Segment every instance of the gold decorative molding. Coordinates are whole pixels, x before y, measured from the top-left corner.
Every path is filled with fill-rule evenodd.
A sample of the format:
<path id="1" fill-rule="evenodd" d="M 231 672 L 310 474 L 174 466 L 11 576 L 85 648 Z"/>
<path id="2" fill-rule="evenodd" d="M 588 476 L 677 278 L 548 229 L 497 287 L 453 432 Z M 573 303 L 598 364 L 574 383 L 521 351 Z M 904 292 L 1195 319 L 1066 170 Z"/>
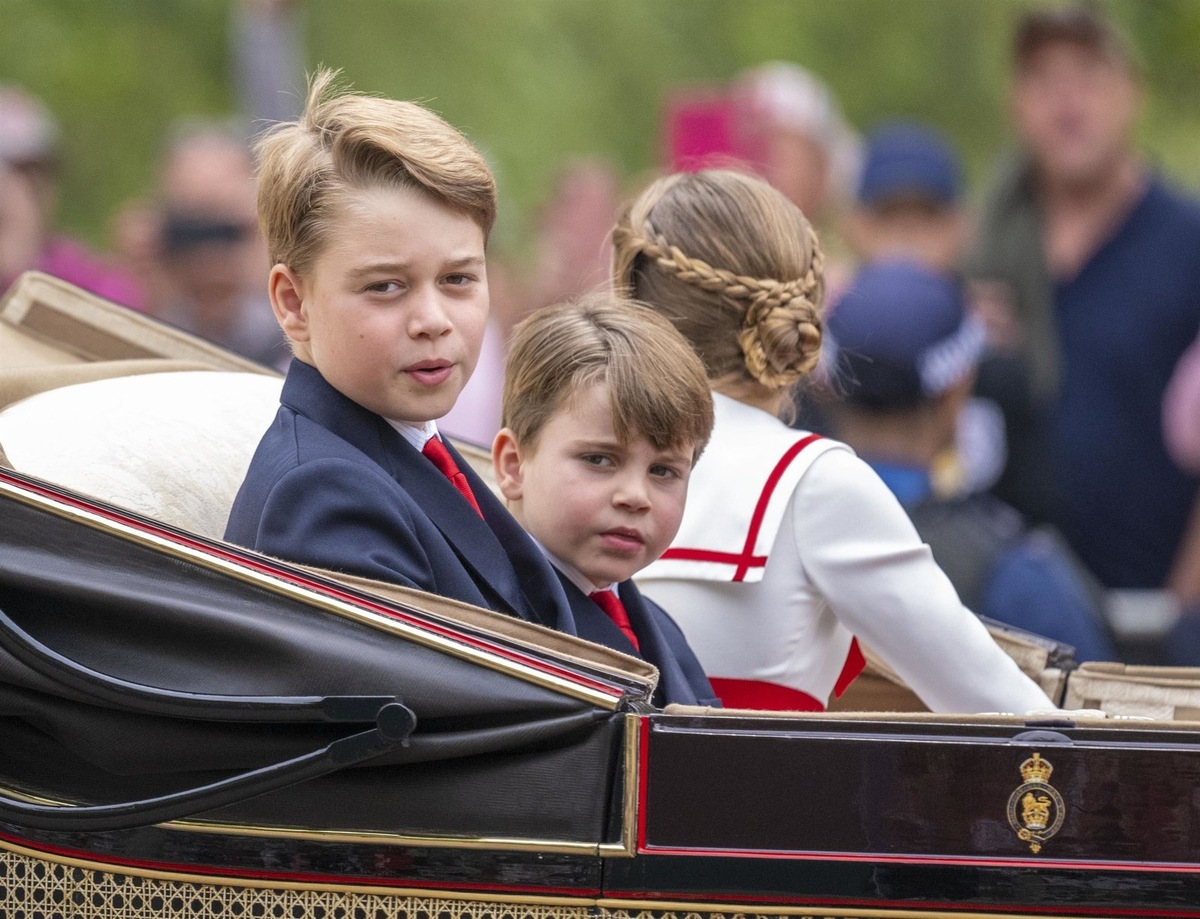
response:
<path id="1" fill-rule="evenodd" d="M 1033 914 L 872 908 L 834 909 L 818 907 L 762 906 L 751 908 L 737 905 L 649 899 L 643 900 L 482 893 L 226 878 L 153 870 L 131 869 L 91 860 L 48 855 L 0 840 L 0 916 L 39 915 L 52 919 L 74 919 L 81 916 L 123 919 L 224 919 L 231 916 L 297 917 L 330 919 L 360 915 L 407 919 L 700 919 L 754 919 L 772 917 L 806 917 L 810 919 L 1054 919 L 1053 914 Z"/>

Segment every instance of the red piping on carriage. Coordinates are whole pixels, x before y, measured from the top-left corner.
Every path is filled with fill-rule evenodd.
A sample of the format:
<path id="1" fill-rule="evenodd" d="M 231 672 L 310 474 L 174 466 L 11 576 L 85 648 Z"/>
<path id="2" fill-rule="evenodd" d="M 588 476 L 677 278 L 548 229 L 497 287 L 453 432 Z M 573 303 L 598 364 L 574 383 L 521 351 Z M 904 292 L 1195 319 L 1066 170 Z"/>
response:
<path id="1" fill-rule="evenodd" d="M 292 871 L 182 862 L 159 861 L 62 846 L 0 832 L 0 839 L 33 852 L 92 863 L 95 869 L 117 873 L 114 869 L 143 870 L 214 878 L 219 882 L 225 879 L 239 879 L 339 886 L 358 886 L 379 888 L 383 891 L 397 887 L 448 891 L 512 893 L 518 894 L 531 893 L 543 896 L 570 896 L 595 897 L 601 893 L 596 887 L 569 887 L 490 883 L 456 880 L 451 882 L 396 876 L 381 877 L 377 875 L 351 874 L 344 875 L 302 871 Z"/>
<path id="2" fill-rule="evenodd" d="M 931 854 L 924 855 L 816 850 L 753 849 L 732 847 L 659 845 L 647 840 L 648 830 L 644 820 L 639 828 L 638 853 L 646 855 L 712 858 L 741 858 L 771 860 L 822 861 L 854 863 L 862 862 L 930 866 L 955 866 L 993 868 L 1013 867 L 1045 870 L 1114 871 L 1193 874 L 1200 873 L 1200 864 L 1173 862 L 1156 862 L 1073 859 L 1037 859 L 1017 857 Z M 656 897 L 675 899 L 685 895 L 680 891 L 655 890 Z M 642 768 L 649 768 L 651 752 L 642 753 Z M 738 894 L 736 899 L 749 901 L 757 898 L 750 894 Z M 620 897 L 623 892 L 606 889 L 607 896 Z M 645 792 L 640 807 L 648 803 Z M 722 897 L 733 897 L 733 893 L 723 893 Z M 648 779 L 643 779 L 643 785 L 648 788 Z M 1160 916 L 1165 913 L 1156 912 L 1150 915 Z"/>
<path id="3" fill-rule="evenodd" d="M 646 845 L 647 800 L 648 796 L 650 722 L 649 717 L 642 717 L 639 727 L 639 735 L 636 831 L 636 847 L 637 851 L 643 851 Z"/>
<path id="4" fill-rule="evenodd" d="M 827 915 L 829 910 L 862 909 L 882 909 L 888 915 L 909 915 L 895 912 L 896 900 L 829 897 L 707 893 L 701 898 L 691 892 L 655 890 L 651 899 L 644 891 L 606 890 L 604 894 L 606 900 L 645 900 L 647 913 L 661 902 L 708 904 L 716 902 L 723 904 L 762 904 L 793 907 L 797 906 L 820 907 L 819 912 L 807 912 L 803 915 Z M 1004 903 L 984 907 L 977 903 L 905 900 L 903 905 L 909 910 L 935 910 L 958 916 L 982 914 L 988 916 L 1011 915 L 1016 919 L 1026 916 L 1043 915 L 1056 919 L 1067 917 L 1090 919 L 1097 917 L 1149 917 L 1153 919 L 1192 919 L 1200 915 L 1196 910 L 1187 908 L 1100 907 L 1101 912 L 1095 907 L 1064 905 L 1030 905 L 1023 901 L 1016 905 Z M 876 860 L 867 856 L 864 861 Z"/>

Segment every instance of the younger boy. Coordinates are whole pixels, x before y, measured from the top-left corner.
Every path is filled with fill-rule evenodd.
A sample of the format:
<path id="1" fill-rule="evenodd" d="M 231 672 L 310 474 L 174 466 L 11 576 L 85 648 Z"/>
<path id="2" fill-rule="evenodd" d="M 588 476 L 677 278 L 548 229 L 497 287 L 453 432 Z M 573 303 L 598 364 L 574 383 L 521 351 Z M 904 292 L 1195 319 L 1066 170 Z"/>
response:
<path id="1" fill-rule="evenodd" d="M 503 394 L 503 427 L 492 445 L 497 482 L 512 512 L 539 544 L 556 569 L 566 591 L 580 636 L 646 659 L 661 671 L 656 703 L 718 704 L 713 690 L 678 626 L 661 608 L 641 596 L 630 578 L 666 550 L 681 523 L 691 469 L 711 434 L 714 409 L 701 360 L 669 322 L 645 306 L 598 295 L 576 304 L 549 307 L 534 314 L 515 330 Z"/>
<path id="2" fill-rule="evenodd" d="M 574 632 L 570 608 L 554 573 L 532 541 L 452 447 L 440 440 L 435 421 L 450 410 L 475 366 L 489 307 L 484 247 L 495 216 L 495 185 L 485 161 L 460 133 L 430 111 L 406 102 L 330 92 L 332 72 L 315 77 L 302 119 L 279 126 L 259 143 L 259 218 L 273 263 L 267 286 L 274 313 L 294 352 L 275 422 L 262 439 L 229 516 L 226 539 L 285 559 L 415 587 Z"/>

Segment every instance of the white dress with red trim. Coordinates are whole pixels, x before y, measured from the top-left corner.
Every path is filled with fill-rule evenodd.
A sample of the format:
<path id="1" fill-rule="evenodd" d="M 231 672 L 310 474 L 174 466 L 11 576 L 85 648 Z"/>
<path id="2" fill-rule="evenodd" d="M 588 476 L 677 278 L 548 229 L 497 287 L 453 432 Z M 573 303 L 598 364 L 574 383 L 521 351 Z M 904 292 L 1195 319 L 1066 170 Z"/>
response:
<path id="1" fill-rule="evenodd" d="M 877 475 L 844 444 L 794 430 L 764 411 L 714 393 L 716 420 L 712 439 L 692 474 L 687 506 L 678 536 L 663 557 L 637 575 L 639 587 L 674 616 L 726 705 L 818 711 L 862 669 L 854 636 L 858 636 L 894 669 L 934 712 L 1018 712 L 1054 708 L 1049 699 L 993 641 L 982 624 L 962 603 L 899 504 Z"/>

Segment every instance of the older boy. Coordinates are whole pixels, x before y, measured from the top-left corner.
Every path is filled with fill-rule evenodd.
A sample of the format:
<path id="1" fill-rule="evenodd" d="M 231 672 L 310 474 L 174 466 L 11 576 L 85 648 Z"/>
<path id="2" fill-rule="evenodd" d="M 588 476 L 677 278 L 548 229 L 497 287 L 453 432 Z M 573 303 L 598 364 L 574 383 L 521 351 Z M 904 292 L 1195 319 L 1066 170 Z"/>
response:
<path id="1" fill-rule="evenodd" d="M 517 328 L 509 357 L 503 397 L 503 427 L 493 443 L 493 460 L 499 486 L 511 510 L 536 540 L 555 567 L 569 597 L 579 635 L 643 658 L 659 667 L 661 681 L 654 700 L 660 703 L 716 704 L 715 693 L 677 625 L 661 608 L 642 597 L 630 578 L 666 550 L 682 520 L 690 471 L 712 432 L 713 410 L 707 379 L 698 357 L 669 322 L 642 305 L 596 296 L 579 303 L 540 310 Z"/>
<path id="2" fill-rule="evenodd" d="M 326 71 L 314 79 L 302 119 L 280 126 L 259 143 L 259 217 L 273 263 L 268 285 L 273 311 L 294 352 L 275 422 L 261 441 L 231 512 L 225 538 L 285 559 L 416 587 L 575 633 L 570 609 L 557 579 L 535 545 L 455 451 L 439 437 L 434 420 L 449 412 L 475 365 L 489 306 L 484 246 L 495 215 L 495 182 L 483 158 L 456 130 L 432 113 L 411 103 L 329 91 L 334 75 Z"/>

